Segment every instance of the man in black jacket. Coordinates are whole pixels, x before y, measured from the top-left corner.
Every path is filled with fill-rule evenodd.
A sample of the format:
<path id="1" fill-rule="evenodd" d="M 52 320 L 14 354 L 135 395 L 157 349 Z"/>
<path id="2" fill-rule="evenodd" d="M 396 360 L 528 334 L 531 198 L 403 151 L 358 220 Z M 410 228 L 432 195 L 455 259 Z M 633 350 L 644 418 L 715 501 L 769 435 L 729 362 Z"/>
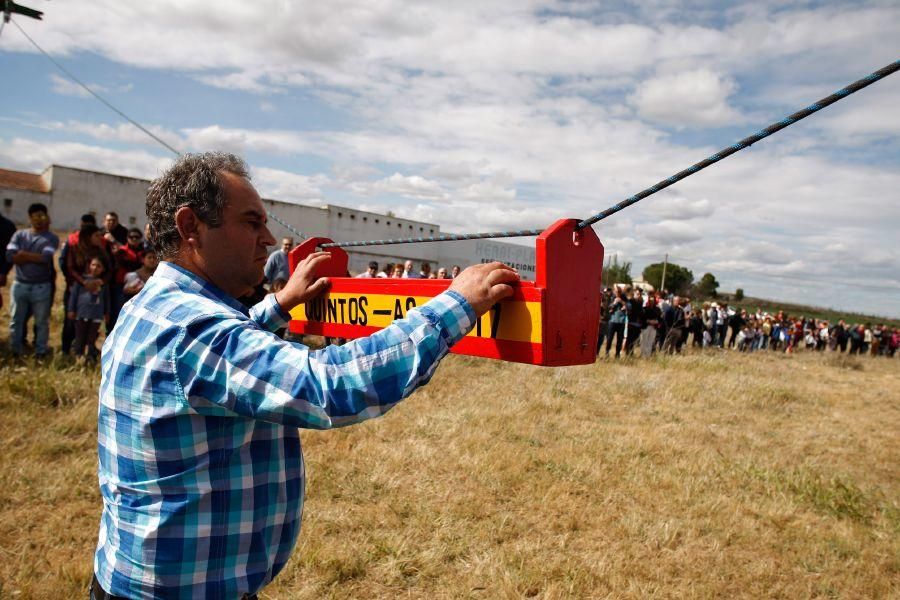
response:
<path id="1" fill-rule="evenodd" d="M 7 283 L 8 274 L 12 267 L 12 263 L 7 261 L 5 254 L 6 247 L 16 230 L 15 223 L 0 214 L 0 287 L 4 287 Z M 0 296 L 0 309 L 3 305 L 2 296 Z"/>

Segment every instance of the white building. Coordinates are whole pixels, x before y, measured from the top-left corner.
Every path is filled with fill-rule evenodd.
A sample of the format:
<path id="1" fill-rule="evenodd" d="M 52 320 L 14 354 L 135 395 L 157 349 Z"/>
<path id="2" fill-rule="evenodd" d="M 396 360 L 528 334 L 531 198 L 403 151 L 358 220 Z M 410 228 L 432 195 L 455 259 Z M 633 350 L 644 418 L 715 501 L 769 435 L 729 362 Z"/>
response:
<path id="1" fill-rule="evenodd" d="M 100 225 L 106 211 L 115 211 L 124 226 L 143 228 L 145 221 L 145 197 L 150 181 L 57 165 L 51 165 L 39 174 L 0 169 L 0 193 L 2 214 L 17 224 L 28 223 L 27 206 L 35 202 L 42 202 L 48 207 L 54 229 L 68 231 L 78 227 L 81 214 L 94 213 Z M 287 222 L 307 236 L 325 237 L 337 241 L 344 241 L 436 236 L 441 234 L 440 225 L 373 213 L 335 205 L 311 206 L 264 198 L 265 206 L 281 220 Z M 465 267 L 470 264 L 500 260 L 516 267 L 525 279 L 534 279 L 535 247 L 491 240 L 464 241 L 373 246 L 348 249 L 351 273 L 364 271 L 369 261 L 398 263 L 411 258 L 417 265 L 424 260 L 430 262 L 434 270 L 441 266 L 448 268 L 455 264 Z M 291 236 L 290 231 L 270 219 L 270 228 L 276 237 Z"/>

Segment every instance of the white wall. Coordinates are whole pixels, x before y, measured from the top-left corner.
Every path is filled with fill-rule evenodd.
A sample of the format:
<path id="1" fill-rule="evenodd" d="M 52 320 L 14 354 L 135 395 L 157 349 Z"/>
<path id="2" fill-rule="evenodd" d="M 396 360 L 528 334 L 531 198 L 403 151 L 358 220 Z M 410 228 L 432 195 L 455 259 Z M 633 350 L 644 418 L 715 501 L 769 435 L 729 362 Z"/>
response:
<path id="1" fill-rule="evenodd" d="M 146 221 L 145 206 L 146 192 L 150 182 L 145 180 L 54 165 L 50 167 L 50 175 L 52 202 L 49 208 L 54 228 L 72 230 L 79 226 L 81 214 L 94 213 L 101 227 L 106 212 L 113 211 L 119 215 L 120 223 L 127 227 L 137 227 L 142 229 Z"/>

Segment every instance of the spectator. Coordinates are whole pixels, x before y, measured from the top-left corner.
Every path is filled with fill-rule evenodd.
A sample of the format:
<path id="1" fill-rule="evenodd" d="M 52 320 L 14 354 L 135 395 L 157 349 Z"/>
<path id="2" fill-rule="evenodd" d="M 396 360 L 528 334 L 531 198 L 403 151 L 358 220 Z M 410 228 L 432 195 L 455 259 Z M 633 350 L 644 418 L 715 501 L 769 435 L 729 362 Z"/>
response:
<path id="1" fill-rule="evenodd" d="M 663 347 L 663 352 L 669 354 L 680 353 L 683 340 L 683 331 L 686 325 L 685 313 L 681 305 L 681 299 L 676 295 L 671 302 L 671 309 L 666 318 L 667 332 Z"/>
<path id="2" fill-rule="evenodd" d="M 129 300 L 140 292 L 155 271 L 158 265 L 158 257 L 156 251 L 152 249 L 144 252 L 142 259 L 142 266 L 133 272 L 126 274 L 124 279 L 123 290 L 126 300 Z"/>
<path id="3" fill-rule="evenodd" d="M 22 355 L 24 339 L 26 315 L 30 313 L 35 318 L 35 356 L 41 358 L 48 354 L 49 322 L 55 276 L 53 257 L 59 246 L 59 238 L 49 230 L 50 220 L 47 207 L 39 202 L 27 207 L 31 228 L 15 231 L 6 247 L 6 261 L 16 266 L 16 279 L 12 286 L 10 294 L 10 342 L 12 353 L 17 356 Z"/>
<path id="4" fill-rule="evenodd" d="M 293 248 L 294 242 L 293 237 L 284 237 L 281 241 L 280 249 L 275 251 L 270 254 L 266 262 L 264 270 L 264 277 L 267 282 L 271 283 L 280 278 L 287 281 L 290 277 L 288 255 Z"/>
<path id="5" fill-rule="evenodd" d="M 122 245 L 127 242 L 128 229 L 119 222 L 119 218 L 116 212 L 111 211 L 105 214 L 104 224 L 106 229 L 104 237 L 109 244 Z"/>
<path id="6" fill-rule="evenodd" d="M 372 261 L 368 263 L 367 270 L 357 275 L 356 278 L 376 278 L 378 271 L 378 262 Z M 286 277 L 284 280 L 287 281 Z"/>
<path id="7" fill-rule="evenodd" d="M 627 323 L 625 349 L 626 354 L 630 355 L 635 345 L 639 343 L 644 320 L 643 313 L 643 299 L 641 289 L 634 289 L 632 297 L 627 302 Z"/>
<path id="8" fill-rule="evenodd" d="M 69 301 L 70 291 L 74 281 L 69 274 L 67 266 L 69 252 L 72 248 L 76 247 L 79 242 L 80 231 L 81 227 L 88 224 L 96 226 L 96 219 L 94 215 L 90 213 L 81 214 L 79 228 L 69 234 L 63 243 L 57 260 L 60 270 L 64 274 L 65 287 L 63 298 L 63 306 L 67 308 Z M 71 349 L 71 345 L 74 339 L 74 322 L 68 319 L 68 311 L 64 310 L 63 315 L 64 316 L 61 337 L 61 350 L 63 354 L 69 354 Z M 104 240 L 105 245 L 109 243 Z"/>
<path id="9" fill-rule="evenodd" d="M 654 297 L 650 296 L 647 301 L 647 306 L 643 307 L 642 316 L 642 328 L 640 340 L 640 353 L 642 357 L 647 358 L 652 354 L 655 344 L 657 333 L 662 317 L 661 311 L 657 305 Z"/>
<path id="10" fill-rule="evenodd" d="M 605 354 L 608 359 L 614 336 L 616 340 L 615 358 L 619 359 L 622 348 L 627 316 L 627 302 L 621 289 L 615 289 L 615 296 L 609 308 L 608 329 L 606 341 L 606 349 Z"/>
<path id="11" fill-rule="evenodd" d="M 398 263 L 394 265 L 392 274 L 391 275 L 392 278 L 404 278 L 405 273 L 404 266 Z"/>
<path id="12" fill-rule="evenodd" d="M 451 269 L 451 279 L 455 279 L 459 274 L 461 270 L 459 265 L 453 265 Z"/>
<path id="13" fill-rule="evenodd" d="M 0 288 L 5 287 L 7 283 L 9 271 L 12 269 L 13 263 L 7 260 L 5 250 L 16 230 L 15 223 L 0 214 L 0 250 L 3 250 L 0 253 Z M 0 294 L 0 309 L 3 305 L 3 298 Z"/>
<path id="14" fill-rule="evenodd" d="M 98 258 L 103 262 L 105 268 L 102 276 L 103 284 L 108 283 L 111 274 L 110 269 L 111 261 L 105 249 L 104 233 L 97 226 L 87 223 L 80 228 L 77 243 L 69 248 L 66 257 L 66 277 L 74 283 L 79 283 L 83 286 L 90 287 L 92 292 L 99 292 L 101 282 L 93 281 L 86 286 L 83 275 L 87 270 L 91 259 Z"/>
<path id="15" fill-rule="evenodd" d="M 420 278 L 420 275 L 419 275 L 413 271 L 413 260 L 407 260 L 404 265 L 404 269 L 403 278 L 416 279 Z"/>
<path id="16" fill-rule="evenodd" d="M 145 249 L 140 229 L 136 228 L 128 229 L 127 243 L 117 247 L 114 254 L 115 275 L 110 279 L 109 288 L 110 306 L 108 324 L 109 331 L 114 327 L 119 313 L 126 299 L 124 291 L 125 278 L 127 274 L 138 270 L 142 266 Z"/>
<path id="17" fill-rule="evenodd" d="M 430 263 L 422 261 L 418 279 L 427 279 L 431 278 L 431 267 Z"/>
<path id="18" fill-rule="evenodd" d="M 378 278 L 389 278 L 393 271 L 393 263 L 386 263 L 383 270 L 378 272 L 377 275 Z"/>
<path id="19" fill-rule="evenodd" d="M 82 357 L 86 351 L 88 359 L 96 359 L 99 354 L 96 345 L 100 324 L 110 319 L 110 298 L 109 289 L 103 278 L 105 265 L 99 256 L 95 256 L 88 264 L 87 272 L 82 274 L 82 279 L 84 283 L 76 282 L 73 286 L 67 308 L 68 318 L 74 322 L 75 335 L 72 350 L 72 354 L 77 357 Z"/>
<path id="20" fill-rule="evenodd" d="M 437 272 L 437 279 L 447 279 L 449 278 L 447 270 L 445 267 L 440 267 Z"/>

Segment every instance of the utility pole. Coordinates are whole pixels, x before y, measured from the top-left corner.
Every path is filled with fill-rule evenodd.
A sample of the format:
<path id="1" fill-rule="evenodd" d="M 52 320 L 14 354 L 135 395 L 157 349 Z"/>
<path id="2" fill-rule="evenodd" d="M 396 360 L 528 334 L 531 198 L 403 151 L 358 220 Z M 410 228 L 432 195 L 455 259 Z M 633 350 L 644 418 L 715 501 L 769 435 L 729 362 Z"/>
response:
<path id="1" fill-rule="evenodd" d="M 665 288 L 666 275 L 668 255 L 666 252 L 665 256 L 663 269 L 661 282 L 660 289 L 659 291 L 662 292 Z"/>

